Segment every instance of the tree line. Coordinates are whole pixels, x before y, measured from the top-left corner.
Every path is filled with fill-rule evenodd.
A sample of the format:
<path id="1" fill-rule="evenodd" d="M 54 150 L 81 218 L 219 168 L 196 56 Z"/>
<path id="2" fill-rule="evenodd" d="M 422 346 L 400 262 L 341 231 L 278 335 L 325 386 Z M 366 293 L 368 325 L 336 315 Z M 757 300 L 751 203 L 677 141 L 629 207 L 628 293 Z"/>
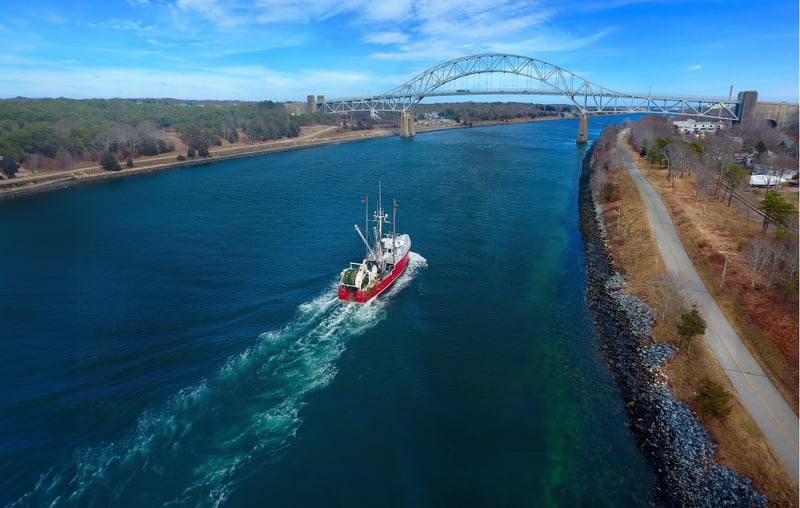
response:
<path id="1" fill-rule="evenodd" d="M 646 115 L 637 121 L 626 123 L 629 144 L 640 157 L 640 166 L 650 166 L 650 172 L 663 178 L 666 184 L 674 186 L 684 176 L 691 175 L 695 203 L 702 204 L 711 199 L 723 200 L 730 207 L 733 190 L 747 185 L 749 173 L 747 159 L 766 167 L 797 168 L 798 130 L 796 126 L 784 131 L 767 124 L 737 125 L 701 136 L 680 134 L 672 125 L 672 118 Z M 798 293 L 798 243 L 796 193 L 776 188 L 744 194 L 755 195 L 764 216 L 761 233 L 738 238 L 734 252 L 713 252 L 705 259 L 721 268 L 720 292 L 724 287 L 729 255 L 737 256 L 749 272 L 749 290 L 772 291 L 769 302 L 790 307 Z M 652 277 L 647 287 L 648 300 L 659 321 L 675 331 L 674 342 L 691 354 L 693 337 L 704 334 L 706 323 L 696 306 L 690 306 L 681 290 L 687 284 L 681 275 L 665 272 Z M 617 142 L 624 126 L 607 126 L 593 145 L 591 188 L 600 201 L 609 204 L 603 209 L 613 214 L 622 197 L 620 172 L 630 163 L 629 147 Z M 731 411 L 730 395 L 720 383 L 701 373 L 694 381 L 693 408 L 703 416 L 724 421 Z M 620 236 L 618 214 L 615 235 Z M 624 234 L 618 241 L 625 243 Z"/>
<path id="2" fill-rule="evenodd" d="M 734 193 L 748 184 L 750 172 L 743 160 L 748 158 L 776 171 L 798 167 L 798 130 L 781 131 L 767 124 L 738 125 L 699 137 L 682 135 L 673 127 L 671 119 L 665 116 L 647 115 L 629 125 L 628 142 L 653 169 L 663 171 L 666 179 L 674 186 L 678 179 L 688 174 L 694 177 L 694 198 L 696 203 L 716 197 L 725 201 L 730 208 Z M 787 295 L 798 293 L 798 228 L 795 198 L 788 200 L 779 189 L 767 189 L 758 204 L 763 214 L 762 234 L 742 246 L 742 256 L 751 274 L 751 288 L 772 289 L 779 281 Z M 623 167 L 625 156 L 616 141 L 620 126 L 608 126 L 594 144 L 595 166 L 605 171 L 597 171 L 592 182 L 595 192 L 606 202 L 615 201 L 617 190 L 606 172 Z"/>
<path id="3" fill-rule="evenodd" d="M 443 104 L 418 104 L 414 109 L 414 113 L 418 118 L 428 113 L 437 113 L 445 118 L 458 122 L 469 123 L 475 121 L 503 121 L 552 117 L 562 117 L 567 114 L 574 114 L 578 111 L 575 106 L 564 104 L 536 104 L 512 102 L 492 102 L 488 103 L 474 102 L 459 102 Z"/>
<path id="4" fill-rule="evenodd" d="M 99 161 L 110 154 L 117 160 L 172 152 L 176 149 L 168 134 L 174 133 L 191 150 L 200 155 L 208 154 L 208 148 L 226 141 L 232 143 L 244 136 L 251 142 L 299 136 L 301 126 L 317 123 L 331 124 L 337 121 L 332 115 L 317 114 L 289 115 L 283 104 L 270 101 L 254 102 L 214 101 L 184 101 L 173 99 L 38 99 L 16 98 L 0 100 L 0 154 L 3 158 L 2 171 L 8 176 L 14 176 L 20 162 L 33 171 L 42 166 L 69 168 L 77 159 L 85 162 Z"/>

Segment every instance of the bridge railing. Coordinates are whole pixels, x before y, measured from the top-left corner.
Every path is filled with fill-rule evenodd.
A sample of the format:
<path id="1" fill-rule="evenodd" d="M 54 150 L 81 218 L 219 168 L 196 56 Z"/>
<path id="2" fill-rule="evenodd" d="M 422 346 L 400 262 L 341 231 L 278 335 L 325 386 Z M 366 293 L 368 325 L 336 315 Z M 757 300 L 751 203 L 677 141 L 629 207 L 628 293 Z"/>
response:
<path id="1" fill-rule="evenodd" d="M 664 97 L 650 96 L 587 95 L 581 96 L 573 96 L 568 99 L 579 107 L 582 113 L 590 114 L 597 113 L 647 113 L 678 114 L 723 120 L 738 120 L 737 103 L 733 101 L 704 99 L 680 98 L 673 95 Z M 424 97 L 406 96 L 383 96 L 343 99 L 331 99 L 317 103 L 318 111 L 334 113 L 346 113 L 363 111 L 376 112 L 400 112 L 413 110 L 413 106 L 420 102 Z M 536 95 L 564 96 L 564 94 L 551 92 L 546 94 L 538 91 L 482 90 L 471 90 L 467 92 L 454 93 L 428 93 L 426 97 L 497 95 Z"/>

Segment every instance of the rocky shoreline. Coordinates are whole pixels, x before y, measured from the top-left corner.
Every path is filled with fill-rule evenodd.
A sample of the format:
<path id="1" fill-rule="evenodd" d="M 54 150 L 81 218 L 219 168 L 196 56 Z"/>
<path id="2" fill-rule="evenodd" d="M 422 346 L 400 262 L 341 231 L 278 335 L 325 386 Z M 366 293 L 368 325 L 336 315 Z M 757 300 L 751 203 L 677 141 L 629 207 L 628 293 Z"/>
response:
<path id="1" fill-rule="evenodd" d="M 716 447 L 689 407 L 674 398 L 660 367 L 677 351 L 675 347 L 667 343 L 654 344 L 649 334 L 656 318 L 650 308 L 641 300 L 627 292 L 625 279 L 614 271 L 606 243 L 606 233 L 601 210 L 590 187 L 592 148 L 584 158 L 579 190 L 579 208 L 587 270 L 587 299 L 595 318 L 596 335 L 601 342 L 612 374 L 627 405 L 629 425 L 646 459 L 653 468 L 656 480 L 652 501 L 655 506 L 766 506 L 768 499 L 753 488 L 751 481 L 717 463 L 713 456 Z"/>

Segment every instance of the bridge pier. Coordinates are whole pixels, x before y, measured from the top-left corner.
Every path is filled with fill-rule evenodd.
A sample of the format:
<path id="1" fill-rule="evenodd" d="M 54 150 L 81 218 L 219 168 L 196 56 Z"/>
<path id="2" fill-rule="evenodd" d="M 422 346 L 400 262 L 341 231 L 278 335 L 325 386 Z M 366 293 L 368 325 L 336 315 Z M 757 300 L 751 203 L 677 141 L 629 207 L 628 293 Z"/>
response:
<path id="1" fill-rule="evenodd" d="M 407 111 L 403 111 L 400 115 L 400 137 L 407 138 L 415 136 L 415 131 L 414 116 L 412 112 Z"/>
<path id="2" fill-rule="evenodd" d="M 576 142 L 579 144 L 584 144 L 588 142 L 588 115 L 585 113 L 581 113 L 579 119 L 579 130 Z"/>
<path id="3" fill-rule="evenodd" d="M 738 122 L 744 126 L 749 126 L 753 124 L 755 117 L 755 113 L 758 95 L 757 91 L 743 91 L 738 94 L 738 104 L 736 108 L 736 113 L 739 119 Z"/>

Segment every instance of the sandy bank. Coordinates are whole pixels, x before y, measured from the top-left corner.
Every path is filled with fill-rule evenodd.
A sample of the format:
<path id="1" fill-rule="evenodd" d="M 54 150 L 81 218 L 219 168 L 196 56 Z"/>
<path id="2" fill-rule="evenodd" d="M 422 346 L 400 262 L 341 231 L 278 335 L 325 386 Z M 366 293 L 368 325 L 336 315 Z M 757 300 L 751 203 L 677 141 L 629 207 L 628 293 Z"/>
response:
<path id="1" fill-rule="evenodd" d="M 382 128 L 358 131 L 342 131 L 337 127 L 315 126 L 296 138 L 287 138 L 254 144 L 240 144 L 212 149 L 208 157 L 197 157 L 182 161 L 176 160 L 180 150 L 166 155 L 151 157 L 142 157 L 134 160 L 135 167 L 129 168 L 123 163 L 119 171 L 108 171 L 99 166 L 84 167 L 59 171 L 40 171 L 34 174 L 10 179 L 0 179 L 0 202 L 55 190 L 117 178 L 123 178 L 171 169 L 209 164 L 220 161 L 286 151 L 393 136 L 398 135 L 398 130 L 389 128 Z M 514 119 L 507 121 L 490 121 L 476 122 L 469 126 L 458 123 L 428 125 L 417 125 L 417 134 L 429 132 L 512 123 L 559 120 L 556 116 L 533 119 Z"/>
<path id="2" fill-rule="evenodd" d="M 119 171 L 109 171 L 97 166 L 54 172 L 39 172 L 33 175 L 20 178 L 0 180 L 0 202 L 40 193 L 117 178 L 123 178 L 178 168 L 210 164 L 220 161 L 314 147 L 379 138 L 397 135 L 394 131 L 386 129 L 325 133 L 315 132 L 296 138 L 291 138 L 250 145 L 239 145 L 211 150 L 209 157 L 197 157 L 179 162 L 176 153 L 157 157 L 140 158 L 134 161 L 135 167 L 129 168 L 123 164 Z"/>

